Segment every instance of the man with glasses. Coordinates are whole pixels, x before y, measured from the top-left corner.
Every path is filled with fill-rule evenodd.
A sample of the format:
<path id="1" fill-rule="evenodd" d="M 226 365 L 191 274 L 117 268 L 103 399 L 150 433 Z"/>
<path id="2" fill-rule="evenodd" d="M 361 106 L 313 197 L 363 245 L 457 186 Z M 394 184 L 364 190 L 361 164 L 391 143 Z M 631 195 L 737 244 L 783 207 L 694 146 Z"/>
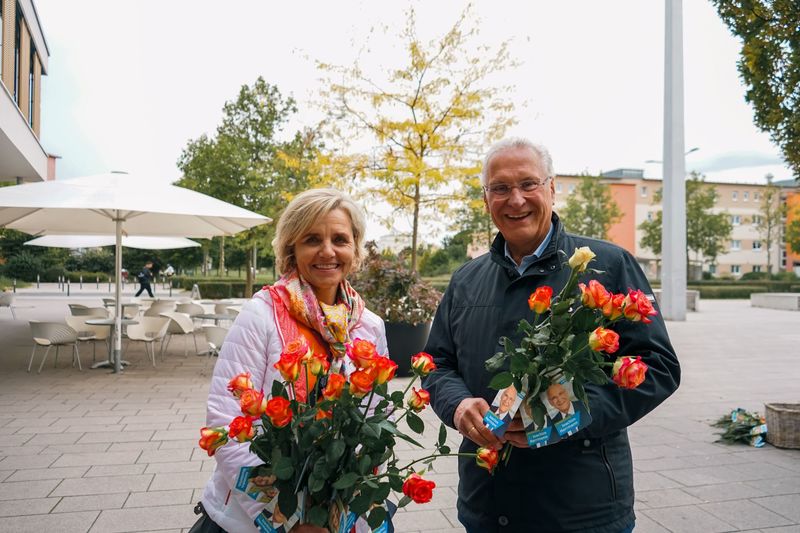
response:
<path id="1" fill-rule="evenodd" d="M 649 284 L 633 256 L 614 244 L 568 233 L 553 210 L 555 191 L 553 163 L 546 148 L 514 137 L 495 144 L 485 158 L 482 175 L 485 205 L 499 231 L 488 254 L 472 259 L 454 273 L 436 314 L 425 351 L 433 355 L 438 368 L 423 383 L 431 395 L 431 404 L 441 419 L 464 435 L 461 452 L 475 452 L 479 446 L 499 448 L 507 442 L 516 447 L 507 464 L 500 464 L 491 477 L 468 458 L 459 457 L 458 516 L 468 533 L 586 531 L 601 533 L 628 533 L 634 526 L 632 461 L 626 428 L 665 400 L 679 386 L 680 368 L 660 314 L 649 325 L 624 321 L 611 327 L 619 334 L 620 354 L 638 354 L 651 368 L 644 383 L 634 390 L 623 390 L 613 384 L 586 387 L 593 422 L 577 434 L 549 446 L 530 450 L 521 420 L 515 418 L 504 435 L 498 439 L 482 422 L 496 392 L 488 388 L 492 375 L 485 370 L 484 362 L 501 348 L 498 341 L 502 335 L 518 341 L 517 323 L 521 318 L 534 319 L 526 301 L 538 286 L 549 285 L 556 294 L 566 283 L 571 270 L 564 264 L 577 247 L 589 246 L 597 256 L 591 267 L 605 272 L 596 278 L 615 294 L 636 287 L 651 295 Z"/>

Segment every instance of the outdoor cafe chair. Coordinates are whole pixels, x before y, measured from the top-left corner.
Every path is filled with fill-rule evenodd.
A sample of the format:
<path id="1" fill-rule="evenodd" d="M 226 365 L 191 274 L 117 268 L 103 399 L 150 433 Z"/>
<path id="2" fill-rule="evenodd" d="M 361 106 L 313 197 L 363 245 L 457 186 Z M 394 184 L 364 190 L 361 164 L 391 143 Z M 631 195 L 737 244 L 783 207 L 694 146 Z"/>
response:
<path id="1" fill-rule="evenodd" d="M 72 316 L 87 316 L 89 307 L 81 304 L 68 304 L 69 309 Z"/>
<path id="2" fill-rule="evenodd" d="M 208 326 L 203 328 L 208 348 L 208 357 L 206 360 L 203 371 L 207 368 L 209 360 L 213 357 L 218 356 L 229 330 L 219 326 Z"/>
<path id="3" fill-rule="evenodd" d="M 145 349 L 146 353 L 150 358 L 155 368 L 155 350 L 154 343 L 162 340 L 166 333 L 170 320 L 164 317 L 143 317 L 138 319 L 138 323 L 127 326 L 127 337 L 129 341 L 126 350 L 130 345 L 130 343 L 136 341 L 145 343 Z"/>
<path id="4" fill-rule="evenodd" d="M 122 312 L 123 318 L 134 319 L 138 316 L 140 307 L 138 304 L 128 303 L 130 304 L 122 304 Z"/>
<path id="5" fill-rule="evenodd" d="M 229 310 L 229 308 L 232 304 L 232 302 L 224 302 L 220 303 L 216 303 L 214 306 L 214 313 L 217 314 L 231 314 Z"/>
<path id="6" fill-rule="evenodd" d="M 240 312 L 241 308 L 242 307 L 234 306 L 230 306 L 226 307 L 226 313 L 231 315 L 233 318 L 237 317 Z"/>
<path id="7" fill-rule="evenodd" d="M 116 302 L 115 298 L 102 298 L 103 306 L 106 308 L 114 308 L 116 303 Z"/>
<path id="8" fill-rule="evenodd" d="M 11 292 L 0 292 L 0 307 L 7 307 L 11 311 L 12 319 L 16 320 L 15 307 L 14 309 L 13 303 L 15 295 Z"/>
<path id="9" fill-rule="evenodd" d="M 193 320 L 186 314 L 175 312 L 165 312 L 160 315 L 169 319 L 169 323 L 166 334 L 162 343 L 161 352 L 162 360 L 171 340 L 174 335 L 180 335 L 184 336 L 184 357 L 187 357 L 188 347 L 188 339 L 185 337 L 191 334 L 193 338 L 196 352 L 198 351 L 195 333 L 195 326 Z"/>
<path id="10" fill-rule="evenodd" d="M 58 350 L 62 346 L 72 346 L 73 352 L 73 367 L 77 363 L 79 370 L 82 370 L 78 348 L 78 334 L 74 329 L 67 325 L 59 323 L 47 322 L 30 321 L 30 326 L 33 339 L 34 345 L 27 371 L 30 372 L 35 355 L 38 346 L 44 346 L 46 349 L 37 373 L 40 373 L 51 348 L 56 347 L 55 365 L 57 365 Z"/>
<path id="11" fill-rule="evenodd" d="M 92 318 L 89 316 L 67 316 L 65 318 L 67 325 L 77 332 L 77 336 L 78 342 L 92 342 L 93 354 L 93 362 L 96 362 L 96 341 L 103 341 L 107 352 L 108 349 L 108 341 L 110 334 L 110 327 L 106 326 L 94 325 L 87 324 L 86 321 Z"/>
<path id="12" fill-rule="evenodd" d="M 171 312 L 175 310 L 176 305 L 174 301 L 162 301 L 154 301 L 150 306 L 144 313 L 144 317 L 156 317 L 160 316 L 163 312 Z"/>

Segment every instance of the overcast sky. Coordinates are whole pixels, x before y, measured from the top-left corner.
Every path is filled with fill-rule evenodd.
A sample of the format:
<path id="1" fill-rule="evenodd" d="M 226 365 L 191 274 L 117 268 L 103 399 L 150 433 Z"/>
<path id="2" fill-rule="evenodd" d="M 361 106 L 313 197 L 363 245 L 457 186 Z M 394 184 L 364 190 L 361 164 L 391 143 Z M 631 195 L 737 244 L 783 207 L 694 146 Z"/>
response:
<path id="1" fill-rule="evenodd" d="M 415 2 L 411 1 L 373 2 L 352 0 L 291 2 L 178 0 L 123 2 L 119 0 L 34 0 L 50 51 L 49 72 L 43 83 L 42 141 L 46 150 L 59 155 L 58 177 L 65 178 L 113 170 L 128 170 L 171 181 L 180 177 L 175 163 L 188 140 L 216 129 L 224 102 L 235 97 L 241 85 L 252 83 L 259 75 L 299 101 L 300 112 L 291 127 L 314 126 L 320 114 L 309 105 L 319 86 L 313 59 L 340 64 L 350 63 L 373 25 L 389 26 L 370 41 L 373 57 L 387 58 L 385 67 L 392 67 L 402 44 L 397 36 L 405 21 L 404 10 L 409 6 L 416 8 L 421 38 L 433 38 L 449 29 L 466 3 L 461 1 Z M 635 0 L 477 1 L 474 8 L 481 22 L 481 41 L 495 45 L 510 38 L 512 55 L 522 64 L 501 81 L 511 86 L 519 123 L 511 133 L 527 136 L 550 147 L 558 174 L 598 173 L 620 167 L 643 168 L 650 177 L 660 175 L 660 165 L 644 161 L 662 159 L 664 2 Z M 700 148 L 687 157 L 687 169 L 703 170 L 711 180 L 761 182 L 768 171 L 783 180 L 793 176 L 769 138 L 755 127 L 736 68 L 740 44 L 720 21 L 708 0 L 684 0 L 684 29 L 686 148 Z"/>

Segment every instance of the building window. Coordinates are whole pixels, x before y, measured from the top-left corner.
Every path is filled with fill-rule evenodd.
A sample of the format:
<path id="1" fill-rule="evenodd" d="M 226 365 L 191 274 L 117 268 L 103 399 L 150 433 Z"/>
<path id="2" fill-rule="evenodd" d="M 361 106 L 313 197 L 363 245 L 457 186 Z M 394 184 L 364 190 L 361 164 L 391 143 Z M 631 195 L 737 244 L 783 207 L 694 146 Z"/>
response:
<path id="1" fill-rule="evenodd" d="M 733 191 L 732 194 L 732 201 L 734 201 L 734 202 L 738 200 L 738 191 Z"/>
<path id="2" fill-rule="evenodd" d="M 740 274 L 741 269 L 740 266 L 741 265 L 731 265 L 731 273 L 734 274 Z"/>
<path id="3" fill-rule="evenodd" d="M 787 263 L 787 253 L 785 248 L 781 250 L 781 268 L 785 270 Z"/>
<path id="4" fill-rule="evenodd" d="M 743 201 L 748 201 L 749 199 L 749 191 L 743 191 Z"/>
<path id="5" fill-rule="evenodd" d="M 731 221 L 732 225 L 736 226 L 741 224 L 741 216 L 739 215 L 732 215 L 731 217 Z"/>
<path id="6" fill-rule="evenodd" d="M 575 190 L 575 185 L 569 185 L 568 192 L 569 194 L 573 194 Z"/>
<path id="7" fill-rule="evenodd" d="M 758 273 L 762 271 L 761 268 L 762 268 L 761 265 L 754 265 L 752 271 Z"/>
<path id="8" fill-rule="evenodd" d="M 754 201 L 758 201 L 760 198 L 760 193 L 756 191 L 753 196 Z"/>
<path id="9" fill-rule="evenodd" d="M 20 64 L 21 28 L 22 24 L 20 11 L 17 7 L 17 15 L 15 20 L 14 59 L 13 86 L 13 96 L 18 108 L 20 104 L 19 98 L 21 66 Z"/>
<path id="10" fill-rule="evenodd" d="M 641 189 L 641 197 L 646 197 L 647 195 L 647 186 L 641 186 L 640 191 Z"/>
<path id="11" fill-rule="evenodd" d="M 759 251 L 762 249 L 762 245 L 761 241 L 757 240 L 754 240 L 752 244 L 752 249 L 755 251 Z"/>
<path id="12" fill-rule="evenodd" d="M 29 92 L 28 97 L 28 117 L 30 126 L 33 127 L 34 121 L 34 101 L 35 79 L 34 73 L 35 49 L 33 45 L 31 45 L 30 50 L 29 72 L 28 81 L 28 88 Z"/>
<path id="13" fill-rule="evenodd" d="M 556 193 L 560 194 L 561 192 L 562 194 L 562 185 L 561 183 L 557 183 L 556 186 Z"/>
<path id="14" fill-rule="evenodd" d="M 715 264 L 711 264 L 710 266 L 709 264 L 709 273 L 712 274 L 716 274 L 717 269 Z"/>
<path id="15" fill-rule="evenodd" d="M 760 224 L 761 222 L 761 215 L 754 215 L 753 218 L 753 224 L 756 225 Z"/>
<path id="16" fill-rule="evenodd" d="M 731 243 L 731 250 L 733 251 L 742 249 L 741 248 L 741 241 L 739 240 L 732 240 Z"/>
<path id="17" fill-rule="evenodd" d="M 647 217 L 646 215 L 647 221 L 652 221 L 654 217 L 654 216 L 653 212 L 647 212 Z"/>

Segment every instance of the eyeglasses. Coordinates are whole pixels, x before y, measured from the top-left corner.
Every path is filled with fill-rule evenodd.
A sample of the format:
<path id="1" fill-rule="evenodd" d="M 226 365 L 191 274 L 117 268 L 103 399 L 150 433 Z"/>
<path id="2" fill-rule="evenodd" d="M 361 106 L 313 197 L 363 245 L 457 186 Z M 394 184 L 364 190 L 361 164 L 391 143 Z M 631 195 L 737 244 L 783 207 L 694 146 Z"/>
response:
<path id="1" fill-rule="evenodd" d="M 514 185 L 502 183 L 498 183 L 483 187 L 485 191 L 495 197 L 502 198 L 510 196 L 511 192 L 514 188 L 518 188 L 523 195 L 533 193 L 546 184 L 551 178 L 550 176 L 542 181 L 530 180 L 526 180 Z"/>

